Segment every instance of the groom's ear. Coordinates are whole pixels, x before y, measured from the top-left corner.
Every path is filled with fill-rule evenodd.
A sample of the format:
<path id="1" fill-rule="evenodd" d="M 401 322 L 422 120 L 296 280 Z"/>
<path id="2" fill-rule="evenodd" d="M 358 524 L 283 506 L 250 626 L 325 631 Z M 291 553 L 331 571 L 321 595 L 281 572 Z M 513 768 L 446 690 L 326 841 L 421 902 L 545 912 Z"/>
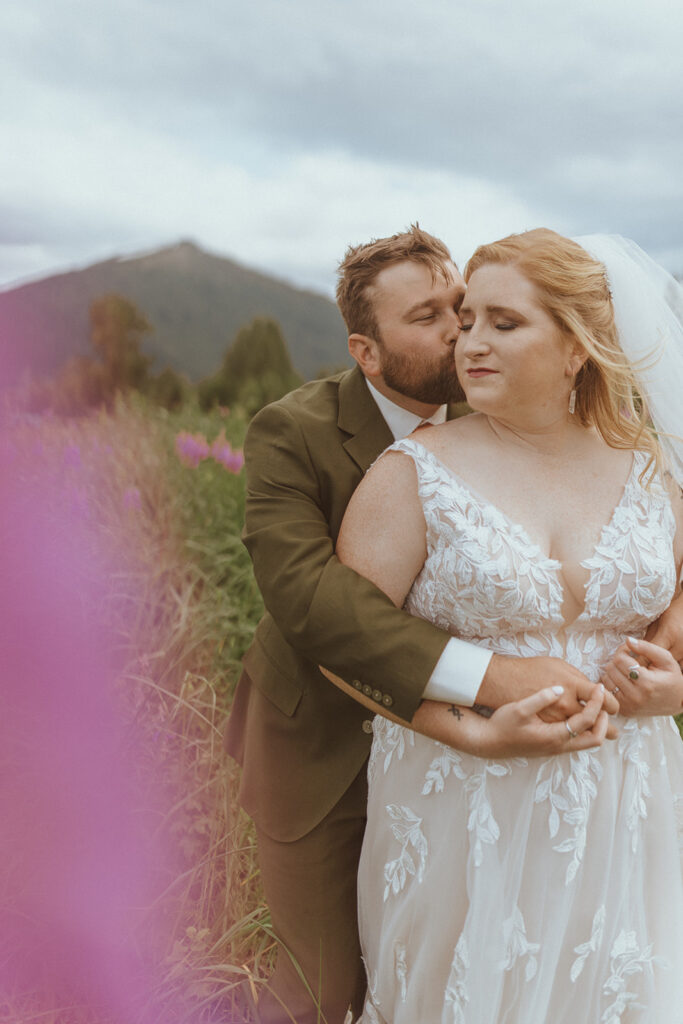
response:
<path id="1" fill-rule="evenodd" d="M 348 337 L 348 351 L 366 377 L 378 377 L 381 373 L 381 362 L 378 343 L 371 337 L 355 333 Z"/>

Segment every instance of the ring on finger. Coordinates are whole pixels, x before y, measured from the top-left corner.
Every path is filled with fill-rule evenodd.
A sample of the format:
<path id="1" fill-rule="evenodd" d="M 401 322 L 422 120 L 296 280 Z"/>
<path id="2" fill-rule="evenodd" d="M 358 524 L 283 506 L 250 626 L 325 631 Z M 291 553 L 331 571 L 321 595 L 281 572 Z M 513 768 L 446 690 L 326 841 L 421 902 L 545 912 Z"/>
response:
<path id="1" fill-rule="evenodd" d="M 628 675 L 631 680 L 637 681 L 639 677 L 639 671 L 640 667 L 638 664 L 634 664 L 629 667 L 628 671 Z"/>
<path id="2" fill-rule="evenodd" d="M 565 719 L 565 725 L 569 735 L 572 739 L 578 737 L 578 732 L 574 731 L 571 727 L 569 723 L 569 719 Z"/>
<path id="3" fill-rule="evenodd" d="M 616 693 L 620 692 L 620 687 L 616 685 L 612 691 L 613 694 L 618 694 Z"/>

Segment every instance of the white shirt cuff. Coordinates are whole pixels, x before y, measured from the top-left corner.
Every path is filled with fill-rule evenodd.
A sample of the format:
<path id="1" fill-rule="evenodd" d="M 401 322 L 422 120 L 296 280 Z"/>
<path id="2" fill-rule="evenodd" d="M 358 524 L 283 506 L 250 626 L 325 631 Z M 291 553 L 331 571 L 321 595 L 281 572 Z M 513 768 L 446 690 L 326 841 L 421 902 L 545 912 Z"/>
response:
<path id="1" fill-rule="evenodd" d="M 450 638 L 423 692 L 423 698 L 468 706 L 473 705 L 492 656 L 493 652 L 481 646 L 463 641 L 457 638 Z"/>

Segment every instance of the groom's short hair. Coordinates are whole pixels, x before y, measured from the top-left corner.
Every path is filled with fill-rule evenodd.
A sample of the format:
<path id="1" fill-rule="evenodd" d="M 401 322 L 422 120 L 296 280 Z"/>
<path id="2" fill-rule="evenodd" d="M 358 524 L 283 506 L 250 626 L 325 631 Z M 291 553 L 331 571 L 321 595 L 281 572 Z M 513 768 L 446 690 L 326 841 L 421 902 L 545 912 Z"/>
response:
<path id="1" fill-rule="evenodd" d="M 374 239 L 367 243 L 349 247 L 338 269 L 337 302 L 349 333 L 357 333 L 378 339 L 379 331 L 369 290 L 380 272 L 392 265 L 407 261 L 414 261 L 427 266 L 435 280 L 439 277 L 448 278 L 447 263 L 452 262 L 452 257 L 445 243 L 423 230 L 415 222 L 405 231 L 389 237 Z"/>

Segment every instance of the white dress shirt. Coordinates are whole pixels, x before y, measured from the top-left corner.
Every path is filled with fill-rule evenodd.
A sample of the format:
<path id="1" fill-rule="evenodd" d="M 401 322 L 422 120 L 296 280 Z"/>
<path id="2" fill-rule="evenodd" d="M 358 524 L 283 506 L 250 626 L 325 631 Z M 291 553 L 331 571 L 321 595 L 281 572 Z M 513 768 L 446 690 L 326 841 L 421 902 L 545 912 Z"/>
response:
<path id="1" fill-rule="evenodd" d="M 469 706 L 475 703 L 479 688 L 492 656 L 492 652 L 480 646 L 452 637 L 448 642 L 423 692 L 424 698 Z M 367 386 L 381 413 L 396 440 L 406 437 L 422 423 L 428 422 L 435 425 L 445 423 L 447 416 L 447 405 L 440 406 L 432 416 L 425 419 L 397 405 L 380 392 L 365 377 Z"/>

